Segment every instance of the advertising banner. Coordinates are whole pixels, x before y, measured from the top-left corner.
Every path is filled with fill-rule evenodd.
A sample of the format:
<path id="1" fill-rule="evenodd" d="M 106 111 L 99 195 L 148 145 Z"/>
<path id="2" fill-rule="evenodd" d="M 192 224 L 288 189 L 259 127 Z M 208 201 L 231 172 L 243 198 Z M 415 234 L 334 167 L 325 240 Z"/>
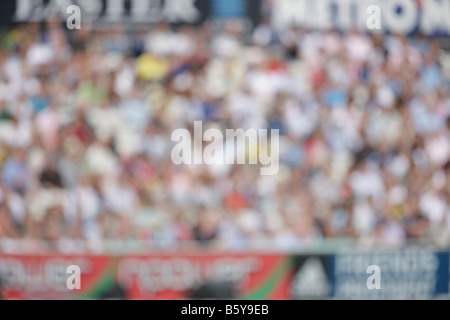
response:
<path id="1" fill-rule="evenodd" d="M 362 31 L 385 32 L 404 34 L 410 34 L 418 31 L 425 35 L 432 36 L 450 36 L 450 0 L 317 0 L 313 1 L 307 0 L 268 0 L 271 10 L 271 23 L 276 28 L 281 29 L 291 26 L 296 26 L 311 29 L 326 30 L 332 28 L 345 31 L 355 28 Z M 379 19 L 381 28 L 373 30 L 367 27 L 368 19 Z"/>
<path id="2" fill-rule="evenodd" d="M 182 299 L 189 298 L 193 291 L 204 283 L 224 281 L 231 282 L 238 297 L 246 299 L 288 299 L 288 289 L 293 259 L 289 256 L 248 254 L 242 255 L 218 255 L 202 254 L 196 255 L 175 254 L 171 255 L 157 255 L 143 256 L 139 255 L 121 256 L 66 256 L 52 255 L 48 256 L 6 255 L 0 256 L 0 276 L 2 280 L 4 299 L 99 299 L 115 288 L 120 287 L 128 299 Z M 71 265 L 78 265 L 81 271 L 80 289 L 68 289 L 67 284 L 68 277 L 67 268 Z"/>
<path id="3" fill-rule="evenodd" d="M 111 297 L 131 299 L 190 299 L 199 287 L 209 283 L 228 283 L 233 289 L 235 298 L 268 300 L 281 299 L 426 299 L 449 295 L 449 253 L 426 250 L 408 250 L 399 251 L 351 252 L 340 253 L 333 255 L 302 254 L 298 255 L 280 254 L 234 254 L 184 253 L 137 255 L 0 255 L 0 276 L 2 297 L 8 299 L 95 299 Z M 70 285 L 76 274 L 70 272 L 70 266 L 78 266 L 80 272 L 79 289 Z"/>
<path id="4" fill-rule="evenodd" d="M 131 24 L 164 22 L 172 24 L 190 24 L 197 25 L 208 20 L 227 18 L 235 18 L 246 19 L 254 25 L 259 22 L 261 9 L 263 0 L 11 0 L 0 2 L 0 25 L 7 25 L 15 23 L 45 21 L 56 15 L 65 20 L 70 14 L 66 11 L 70 5 L 77 5 L 80 9 L 82 22 Z"/>
<path id="5" fill-rule="evenodd" d="M 333 284 L 331 295 L 335 298 L 342 299 L 425 299 L 449 293 L 449 252 L 435 252 L 427 250 L 403 250 L 389 252 L 351 253 L 339 254 L 329 257 L 332 271 L 331 277 Z M 379 268 L 379 288 L 368 288 L 367 281 L 372 282 L 369 278 L 375 273 L 368 267 L 375 266 Z"/>

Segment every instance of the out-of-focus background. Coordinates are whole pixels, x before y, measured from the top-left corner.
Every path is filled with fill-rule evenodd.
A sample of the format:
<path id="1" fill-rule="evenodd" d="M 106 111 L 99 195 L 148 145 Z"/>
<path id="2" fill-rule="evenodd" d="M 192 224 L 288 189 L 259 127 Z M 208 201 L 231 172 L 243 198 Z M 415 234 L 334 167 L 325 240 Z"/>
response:
<path id="1" fill-rule="evenodd" d="M 0 3 L 0 262 L 1 298 L 75 298 L 182 299 L 201 297 L 227 297 L 259 299 L 449 298 L 450 201 L 450 37 L 450 0 L 339 1 L 335 0 L 133 0 L 75 1 L 15 0 Z M 180 128 L 192 129 L 194 121 L 223 129 L 279 129 L 280 169 L 277 175 L 263 177 L 256 165 L 174 165 L 171 160 L 171 131 Z M 82 289 L 66 289 L 67 265 L 78 264 L 82 271 Z M 367 29 L 368 6 L 374 4 L 381 8 L 381 30 Z M 370 264 L 381 268 L 381 290 L 369 290 L 366 285 Z M 71 3 L 80 7 L 81 28 L 70 30 L 66 24 Z"/>

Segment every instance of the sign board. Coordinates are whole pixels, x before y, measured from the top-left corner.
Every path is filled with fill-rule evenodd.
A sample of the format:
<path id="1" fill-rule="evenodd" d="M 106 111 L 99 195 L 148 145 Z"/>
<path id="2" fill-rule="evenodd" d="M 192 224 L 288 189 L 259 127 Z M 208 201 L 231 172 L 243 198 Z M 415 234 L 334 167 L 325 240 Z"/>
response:
<path id="1" fill-rule="evenodd" d="M 277 29 L 282 29 L 292 25 L 310 29 L 326 30 L 332 28 L 344 31 L 356 28 L 362 31 L 369 31 L 366 22 L 372 13 L 368 7 L 372 6 L 378 6 L 380 10 L 380 16 L 381 28 L 378 32 L 387 32 L 403 34 L 409 34 L 419 31 L 425 35 L 436 36 L 450 36 L 450 0 L 317 0 L 313 1 L 307 0 L 271 0 L 271 22 Z"/>
<path id="2" fill-rule="evenodd" d="M 56 15 L 64 20 L 68 17 L 67 8 L 72 5 L 77 5 L 80 9 L 82 22 L 134 24 L 166 22 L 172 24 L 190 24 L 197 25 L 210 19 L 235 18 L 248 19 L 253 25 L 259 22 L 262 3 L 263 0 L 148 0 L 13 0 L 0 2 L 0 24 L 5 25 L 17 23 L 45 21 Z"/>

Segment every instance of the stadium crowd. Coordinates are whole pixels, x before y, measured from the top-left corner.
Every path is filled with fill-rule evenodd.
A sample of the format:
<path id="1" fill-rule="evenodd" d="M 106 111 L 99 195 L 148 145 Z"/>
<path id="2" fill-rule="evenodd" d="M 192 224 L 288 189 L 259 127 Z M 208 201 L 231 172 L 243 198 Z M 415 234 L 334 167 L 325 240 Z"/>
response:
<path id="1" fill-rule="evenodd" d="M 241 23 L 230 21 L 222 29 L 208 23 L 198 27 L 183 26 L 175 30 L 164 24 L 129 31 L 119 27 L 101 29 L 83 23 L 81 30 L 68 31 L 58 20 L 52 20 L 42 29 L 38 23 L 21 24 L 1 34 L 0 53 L 0 250 L 16 250 L 14 239 L 26 243 L 25 250 L 52 249 L 75 251 L 82 242 L 92 251 L 102 251 L 107 240 L 127 240 L 149 249 L 167 250 L 188 246 L 237 250 L 302 250 L 322 239 L 354 239 L 361 244 L 399 246 L 407 242 L 425 240 L 441 245 L 450 244 L 450 78 L 449 57 L 434 40 L 419 36 L 367 34 L 354 30 L 347 32 L 306 30 L 294 27 L 281 31 L 275 30 L 265 21 L 249 33 Z M 178 128 L 192 129 L 195 120 L 203 121 L 203 127 L 279 129 L 280 170 L 275 176 L 261 176 L 258 165 L 174 165 L 171 160 L 171 132 Z"/>

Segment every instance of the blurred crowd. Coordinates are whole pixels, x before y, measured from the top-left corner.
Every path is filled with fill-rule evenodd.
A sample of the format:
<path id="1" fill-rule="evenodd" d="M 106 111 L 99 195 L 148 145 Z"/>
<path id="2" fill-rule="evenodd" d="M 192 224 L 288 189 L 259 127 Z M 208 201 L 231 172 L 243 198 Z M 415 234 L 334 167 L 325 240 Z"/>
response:
<path id="1" fill-rule="evenodd" d="M 0 34 L 0 228 L 1 250 L 14 251 L 17 238 L 31 251 L 44 248 L 70 251 L 78 250 L 82 244 L 90 250 L 102 251 L 108 241 L 126 241 L 148 249 L 167 250 L 191 247 L 238 250 L 301 250 L 324 239 L 353 239 L 363 244 L 397 246 L 412 242 L 428 241 L 445 247 L 450 244 L 450 75 L 449 55 L 433 39 L 417 36 L 366 34 L 353 30 L 346 33 L 298 29 L 274 30 L 267 21 L 250 31 L 237 21 L 230 21 L 220 27 L 207 23 L 198 27 L 184 26 L 175 29 L 163 24 L 128 30 L 121 27 L 97 28 L 83 23 L 81 30 L 68 31 L 59 20 L 50 20 L 43 26 L 36 23 L 19 25 Z M 171 132 L 179 127 L 191 130 L 196 120 L 203 121 L 203 127 L 271 129 L 279 129 L 280 169 L 277 175 L 261 176 L 258 165 L 174 165 L 171 160 Z"/>

